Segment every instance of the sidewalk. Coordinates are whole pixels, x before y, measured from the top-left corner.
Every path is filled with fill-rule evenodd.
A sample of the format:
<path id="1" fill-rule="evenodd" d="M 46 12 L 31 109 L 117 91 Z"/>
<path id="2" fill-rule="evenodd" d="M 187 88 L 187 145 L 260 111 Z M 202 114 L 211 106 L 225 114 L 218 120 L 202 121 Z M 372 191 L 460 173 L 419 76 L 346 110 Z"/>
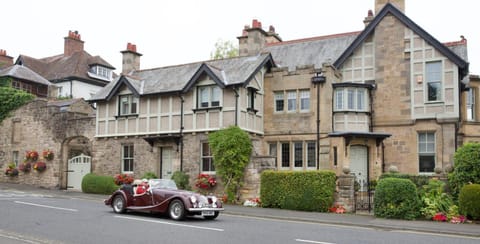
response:
<path id="1" fill-rule="evenodd" d="M 224 205 L 225 210 L 224 214 L 253 217 L 274 219 L 278 220 L 295 221 L 309 222 L 357 227 L 365 227 L 385 230 L 408 231 L 415 231 L 441 234 L 460 235 L 476 237 L 480 237 L 480 224 L 455 224 L 420 220 L 414 221 L 400 220 L 377 218 L 371 215 L 353 214 L 341 214 L 327 213 L 307 212 L 277 209 L 252 207 L 248 207 L 236 205 Z M 57 190 L 52 190 L 17 184 L 5 183 L 0 183 L 0 190 L 16 191 L 39 194 L 47 196 L 78 198 L 97 201 L 102 205 L 104 199 L 109 197 L 105 195 L 89 194 L 75 191 Z"/>

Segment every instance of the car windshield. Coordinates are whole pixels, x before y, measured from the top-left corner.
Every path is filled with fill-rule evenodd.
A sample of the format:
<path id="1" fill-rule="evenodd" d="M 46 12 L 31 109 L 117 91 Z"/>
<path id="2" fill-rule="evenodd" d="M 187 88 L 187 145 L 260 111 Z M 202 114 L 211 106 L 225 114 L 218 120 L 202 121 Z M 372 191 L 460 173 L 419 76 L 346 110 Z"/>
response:
<path id="1" fill-rule="evenodd" d="M 174 181 L 169 179 L 150 179 L 149 181 L 149 185 L 151 189 L 157 188 L 168 189 L 172 189 L 176 190 L 177 188 L 177 187 Z"/>

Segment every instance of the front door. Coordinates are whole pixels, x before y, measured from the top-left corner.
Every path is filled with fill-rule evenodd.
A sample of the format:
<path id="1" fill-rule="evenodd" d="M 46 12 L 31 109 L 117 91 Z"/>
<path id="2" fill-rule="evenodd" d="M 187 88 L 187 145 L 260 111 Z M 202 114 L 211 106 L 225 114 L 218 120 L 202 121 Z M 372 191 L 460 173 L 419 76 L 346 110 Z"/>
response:
<path id="1" fill-rule="evenodd" d="M 355 175 L 357 183 L 359 184 L 359 191 L 367 191 L 368 169 L 367 161 L 368 161 L 367 147 L 363 146 L 351 146 L 350 149 L 350 168 L 351 172 Z"/>
<path id="2" fill-rule="evenodd" d="M 173 168 L 172 157 L 173 151 L 172 147 L 161 147 L 160 170 L 160 177 L 163 179 L 170 179 L 173 173 Z"/>

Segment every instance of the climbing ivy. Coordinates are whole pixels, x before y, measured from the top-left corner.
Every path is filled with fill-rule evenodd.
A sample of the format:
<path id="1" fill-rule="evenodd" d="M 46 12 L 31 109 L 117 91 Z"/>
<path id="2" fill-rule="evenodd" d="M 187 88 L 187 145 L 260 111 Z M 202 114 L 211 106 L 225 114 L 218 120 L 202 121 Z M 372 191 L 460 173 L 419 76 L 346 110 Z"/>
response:
<path id="1" fill-rule="evenodd" d="M 34 95 L 21 90 L 15 89 L 11 87 L 11 79 L 6 77 L 1 77 L 0 80 L 0 123 L 9 116 L 10 112 L 18 108 L 27 103 L 35 98 Z"/>
<path id="2" fill-rule="evenodd" d="M 216 173 L 219 175 L 222 180 L 229 202 L 234 202 L 238 194 L 238 191 L 241 186 L 245 169 L 250 159 L 252 148 L 252 143 L 249 137 L 248 133 L 235 126 L 231 126 L 231 127 L 209 134 L 209 143 L 212 151 Z"/>

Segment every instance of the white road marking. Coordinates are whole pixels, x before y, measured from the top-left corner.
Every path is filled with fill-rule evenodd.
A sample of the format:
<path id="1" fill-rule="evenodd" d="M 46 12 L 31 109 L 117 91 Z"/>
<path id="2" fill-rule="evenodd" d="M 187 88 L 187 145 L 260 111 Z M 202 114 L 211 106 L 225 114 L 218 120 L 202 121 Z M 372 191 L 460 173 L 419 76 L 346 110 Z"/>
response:
<path id="1" fill-rule="evenodd" d="M 225 230 L 223 229 L 215 228 L 211 228 L 198 226 L 182 224 L 168 222 L 155 220 L 146 219 L 130 217 L 122 216 L 114 216 L 117 218 L 127 219 L 140 221 L 153 223 L 170 225 L 191 228 L 207 230 L 223 232 Z"/>
<path id="2" fill-rule="evenodd" d="M 323 244 L 334 244 L 336 243 L 323 242 L 308 240 L 299 239 L 295 239 L 295 241 L 299 242 L 308 243 Z"/>
<path id="3" fill-rule="evenodd" d="M 18 237 L 11 235 L 4 235 L 0 233 L 0 237 L 9 238 L 7 239 L 15 240 L 27 243 L 34 244 L 38 244 L 42 242 L 40 242 L 34 241 L 25 239 L 20 237 Z"/>
<path id="4" fill-rule="evenodd" d="M 21 204 L 34 206 L 48 208 L 60 210 L 62 210 L 75 212 L 79 211 L 77 209 L 73 209 L 57 207 L 45 205 L 43 205 L 32 203 L 19 201 L 15 201 L 15 203 Z"/>

